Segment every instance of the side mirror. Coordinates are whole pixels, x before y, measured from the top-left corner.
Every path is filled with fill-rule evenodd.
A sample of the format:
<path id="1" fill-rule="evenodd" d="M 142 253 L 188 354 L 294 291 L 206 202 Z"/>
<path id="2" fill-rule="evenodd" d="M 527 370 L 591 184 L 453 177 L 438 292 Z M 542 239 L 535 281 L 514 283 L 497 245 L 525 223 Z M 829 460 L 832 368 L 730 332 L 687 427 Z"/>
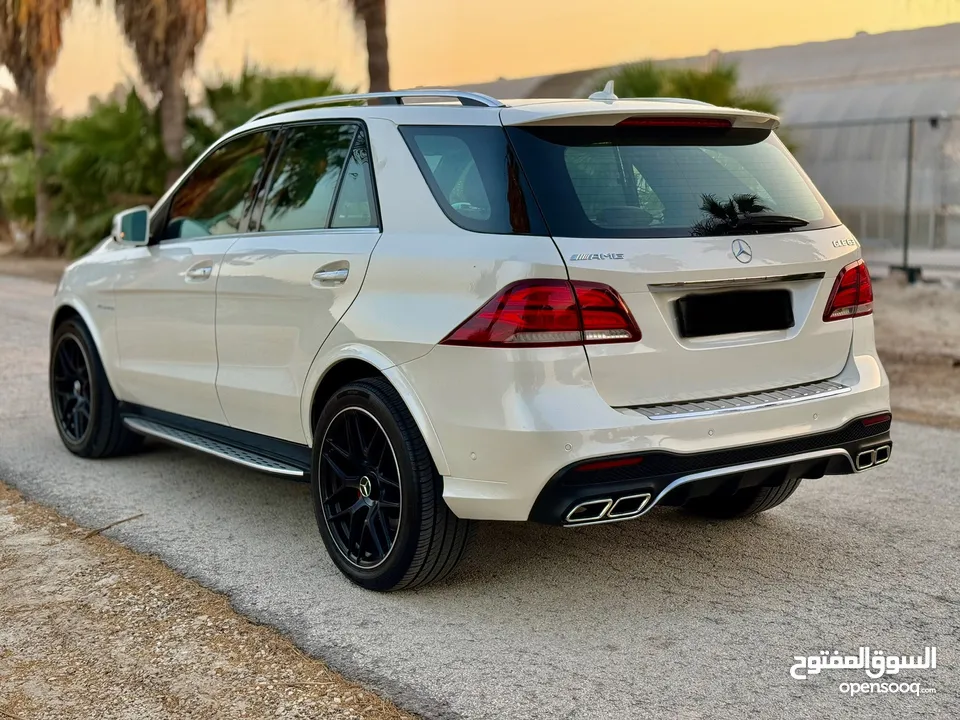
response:
<path id="1" fill-rule="evenodd" d="M 115 241 L 137 245 L 147 245 L 149 238 L 149 215 L 150 209 L 146 206 L 142 206 L 124 211 L 115 215 L 113 219 L 111 235 Z"/>

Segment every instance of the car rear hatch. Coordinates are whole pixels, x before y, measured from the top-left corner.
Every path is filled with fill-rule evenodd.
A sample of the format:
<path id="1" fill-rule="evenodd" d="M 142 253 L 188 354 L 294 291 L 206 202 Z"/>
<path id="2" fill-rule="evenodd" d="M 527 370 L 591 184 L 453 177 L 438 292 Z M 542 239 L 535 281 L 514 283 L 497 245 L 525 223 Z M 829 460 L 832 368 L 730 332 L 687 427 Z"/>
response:
<path id="1" fill-rule="evenodd" d="M 771 116 L 692 105 L 616 102 L 594 109 L 581 102 L 568 106 L 532 106 L 503 109 L 501 117 L 553 237 L 566 262 L 570 279 L 608 284 L 621 295 L 643 334 L 640 342 L 588 344 L 586 348 L 596 388 L 611 406 L 622 407 L 701 400 L 776 389 L 826 379 L 839 374 L 847 359 L 853 332 L 852 319 L 824 322 L 823 315 L 839 272 L 854 258 L 857 246 L 773 132 L 777 120 Z"/>

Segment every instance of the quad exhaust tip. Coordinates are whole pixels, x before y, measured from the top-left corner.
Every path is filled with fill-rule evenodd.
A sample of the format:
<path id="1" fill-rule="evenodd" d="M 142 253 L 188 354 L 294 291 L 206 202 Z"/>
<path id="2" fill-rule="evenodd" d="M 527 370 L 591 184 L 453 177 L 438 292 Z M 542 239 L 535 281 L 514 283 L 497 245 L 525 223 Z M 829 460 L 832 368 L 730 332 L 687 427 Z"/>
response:
<path id="1" fill-rule="evenodd" d="M 582 525 L 630 519 L 639 515 L 649 505 L 651 498 L 650 493 L 643 493 L 624 496 L 615 499 L 611 498 L 596 499 L 583 502 L 575 506 L 567 515 L 565 520 L 568 525 Z"/>
<path id="2" fill-rule="evenodd" d="M 871 467 L 885 463 L 889 460 L 891 453 L 891 445 L 885 445 L 878 448 L 863 451 L 857 455 L 855 463 L 856 470 L 860 471 L 865 470 Z"/>

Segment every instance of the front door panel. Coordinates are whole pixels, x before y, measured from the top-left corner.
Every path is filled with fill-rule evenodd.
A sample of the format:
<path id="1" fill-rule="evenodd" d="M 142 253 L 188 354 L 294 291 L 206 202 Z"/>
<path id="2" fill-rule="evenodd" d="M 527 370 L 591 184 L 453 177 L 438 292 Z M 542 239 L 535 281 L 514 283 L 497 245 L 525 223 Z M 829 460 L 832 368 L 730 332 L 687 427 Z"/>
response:
<path id="1" fill-rule="evenodd" d="M 217 236 L 197 240 L 167 241 L 161 244 L 120 250 L 126 257 L 120 261 L 115 289 L 120 383 L 125 392 L 125 400 L 150 407 L 217 423 L 226 423 L 216 392 L 217 353 L 214 327 L 216 307 L 216 283 L 224 253 L 236 240 L 236 236 Z"/>

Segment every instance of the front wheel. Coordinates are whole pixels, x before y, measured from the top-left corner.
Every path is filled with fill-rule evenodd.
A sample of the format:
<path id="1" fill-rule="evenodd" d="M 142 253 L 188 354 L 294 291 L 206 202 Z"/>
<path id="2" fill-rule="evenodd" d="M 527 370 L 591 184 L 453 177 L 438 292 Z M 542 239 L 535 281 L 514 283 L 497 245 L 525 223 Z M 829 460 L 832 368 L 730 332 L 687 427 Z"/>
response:
<path id="1" fill-rule="evenodd" d="M 411 588 L 441 579 L 451 572 L 464 554 L 471 532 L 471 524 L 454 516 L 441 497 L 441 481 L 422 436 L 398 394 L 384 378 L 373 378 L 352 383 L 340 388 L 324 409 L 315 428 L 312 473 L 312 494 L 319 531 L 333 562 L 351 581 L 367 589 L 385 591 Z"/>
<path id="2" fill-rule="evenodd" d="M 49 373 L 49 389 L 53 413 L 61 440 L 67 449 L 75 455 L 88 458 L 104 458 L 128 454 L 139 448 L 143 439 L 124 425 L 120 414 L 119 403 L 110 386 L 95 345 L 88 329 L 79 318 L 71 318 L 57 326 L 52 337 Z"/>
<path id="3" fill-rule="evenodd" d="M 716 494 L 696 498 L 684 504 L 683 508 L 690 513 L 704 517 L 716 519 L 730 519 L 748 517 L 771 509 L 779 505 L 792 495 L 799 486 L 802 479 L 788 479 L 777 486 L 761 486 L 743 489 L 731 494 Z"/>

